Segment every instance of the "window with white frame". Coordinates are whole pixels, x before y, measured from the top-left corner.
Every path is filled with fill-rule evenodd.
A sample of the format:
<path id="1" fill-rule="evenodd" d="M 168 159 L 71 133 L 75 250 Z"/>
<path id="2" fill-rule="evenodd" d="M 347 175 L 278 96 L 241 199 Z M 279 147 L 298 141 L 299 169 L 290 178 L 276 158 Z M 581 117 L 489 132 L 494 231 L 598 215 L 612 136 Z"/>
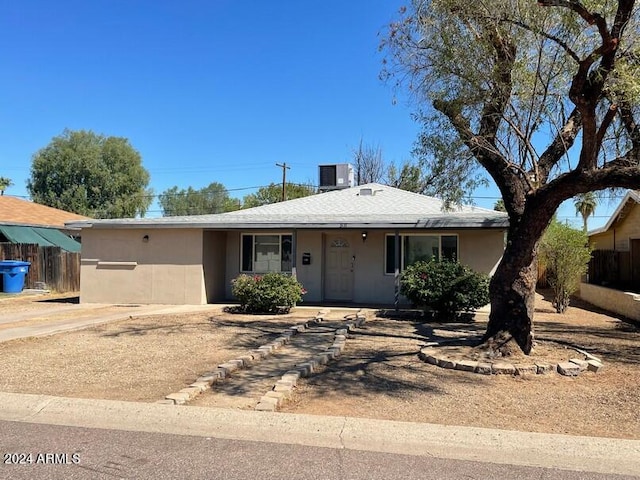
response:
<path id="1" fill-rule="evenodd" d="M 292 266 L 292 235 L 288 234 L 241 234 L 241 272 L 261 273 L 274 272 L 291 272 Z"/>
<path id="2" fill-rule="evenodd" d="M 458 259 L 458 235 L 428 235 L 412 234 L 410 235 L 399 235 L 400 245 L 400 271 L 409 266 L 419 261 L 428 261 L 434 258 L 439 260 L 444 258 L 453 260 Z M 385 238 L 385 274 L 395 274 L 395 244 L 396 238 L 394 234 L 388 234 Z"/>

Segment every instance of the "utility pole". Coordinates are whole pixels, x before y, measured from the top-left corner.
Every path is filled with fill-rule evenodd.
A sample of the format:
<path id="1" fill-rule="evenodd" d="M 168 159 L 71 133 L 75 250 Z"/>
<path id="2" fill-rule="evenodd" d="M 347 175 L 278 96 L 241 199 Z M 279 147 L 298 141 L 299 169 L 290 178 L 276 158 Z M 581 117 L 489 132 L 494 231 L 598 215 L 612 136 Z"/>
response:
<path id="1" fill-rule="evenodd" d="M 283 169 L 282 190 L 282 196 L 281 200 L 284 201 L 286 200 L 286 170 L 291 168 L 287 165 L 285 161 L 283 164 L 276 163 L 276 166 L 280 167 Z"/>

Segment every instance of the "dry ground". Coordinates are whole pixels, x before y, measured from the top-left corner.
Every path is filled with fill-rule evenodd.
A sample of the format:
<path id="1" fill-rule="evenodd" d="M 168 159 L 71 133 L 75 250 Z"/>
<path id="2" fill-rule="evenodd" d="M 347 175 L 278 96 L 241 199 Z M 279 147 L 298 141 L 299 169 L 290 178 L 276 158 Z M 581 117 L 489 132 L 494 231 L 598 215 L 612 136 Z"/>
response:
<path id="1" fill-rule="evenodd" d="M 374 318 L 350 338 L 343 356 L 313 377 L 301 381 L 292 401 L 282 409 L 289 412 L 370 417 L 374 418 L 560 433 L 640 439 L 640 329 L 577 302 L 564 315 L 554 314 L 548 301 L 539 296 L 536 316 L 537 354 L 540 359 L 556 361 L 575 356 L 569 345 L 580 347 L 603 359 L 606 367 L 598 373 L 585 372 L 575 379 L 554 374 L 519 377 L 482 375 L 441 369 L 419 361 L 417 356 L 420 346 L 433 339 L 462 335 L 472 337 L 482 332 L 486 316 L 478 315 L 474 322 L 453 324 L 426 323 L 390 318 Z M 0 343 L 0 391 L 152 402 L 184 387 L 202 373 L 227 360 L 265 343 L 288 326 L 310 318 L 314 314 L 300 309 L 287 316 L 239 316 L 219 312 L 171 316 L 152 316 L 121 321 L 76 332 Z M 0 302 L 0 309 L 10 308 L 19 312 L 20 306 Z"/>

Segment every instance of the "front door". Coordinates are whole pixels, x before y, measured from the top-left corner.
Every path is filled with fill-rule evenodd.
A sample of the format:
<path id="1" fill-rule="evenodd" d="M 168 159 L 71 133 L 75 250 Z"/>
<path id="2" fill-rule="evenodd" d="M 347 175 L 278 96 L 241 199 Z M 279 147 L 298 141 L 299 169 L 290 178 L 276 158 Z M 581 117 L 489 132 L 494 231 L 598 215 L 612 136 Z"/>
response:
<path id="1" fill-rule="evenodd" d="M 347 238 L 343 236 L 328 236 L 325 249 L 325 300 L 348 301 L 352 301 L 353 283 L 353 277 L 354 261 L 351 246 Z"/>

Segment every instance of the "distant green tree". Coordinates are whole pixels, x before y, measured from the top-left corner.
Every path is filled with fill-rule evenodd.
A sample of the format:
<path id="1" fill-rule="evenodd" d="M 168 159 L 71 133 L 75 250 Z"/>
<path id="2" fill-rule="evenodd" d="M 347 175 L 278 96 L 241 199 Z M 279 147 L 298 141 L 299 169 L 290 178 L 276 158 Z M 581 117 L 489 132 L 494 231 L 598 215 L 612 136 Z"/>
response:
<path id="1" fill-rule="evenodd" d="M 588 244 L 588 239 L 585 231 L 580 231 L 553 219 L 543 236 L 539 246 L 540 263 L 545 266 L 548 281 L 554 293 L 552 304 L 558 313 L 564 313 L 569 305 L 571 295 L 579 289 L 581 278 L 587 271 L 589 261 L 591 257 L 591 249 Z"/>
<path id="2" fill-rule="evenodd" d="M 65 130 L 60 136 L 54 137 L 48 145 L 34 154 L 31 169 L 31 176 L 27 183 L 27 188 L 34 202 L 96 218 L 111 218 L 144 216 L 151 202 L 151 190 L 147 189 L 150 177 L 148 171 L 143 167 L 140 154 L 134 149 L 126 138 L 116 137 L 106 137 L 90 131 L 81 130 L 77 131 Z"/>
<path id="3" fill-rule="evenodd" d="M 0 195 L 4 195 L 4 191 L 8 188 L 14 185 L 11 179 L 10 179 L 6 177 L 0 177 Z"/>
<path id="4" fill-rule="evenodd" d="M 574 205 L 576 209 L 576 215 L 581 215 L 583 220 L 583 230 L 587 233 L 588 227 L 588 217 L 593 215 L 597 206 L 597 200 L 596 195 L 592 192 L 587 192 L 582 194 L 578 194 L 574 199 Z"/>
<path id="5" fill-rule="evenodd" d="M 404 161 L 399 168 L 392 162 L 387 169 L 386 185 L 412 192 L 442 198 L 447 209 L 455 204 L 462 203 L 465 197 L 465 192 L 471 191 L 479 186 L 488 184 L 486 179 L 462 172 L 466 167 L 459 168 L 454 164 L 446 166 L 444 164 L 437 166 L 429 160 L 432 153 L 432 148 L 426 138 L 421 138 L 413 152 L 416 161 Z M 455 180 L 456 175 L 464 180 Z M 444 191 L 448 191 L 447 195 L 440 195 Z"/>
<path id="6" fill-rule="evenodd" d="M 256 193 L 247 195 L 243 199 L 243 204 L 242 208 L 250 208 L 275 203 L 282 201 L 282 184 L 272 183 L 265 187 L 261 187 Z M 309 196 L 315 194 L 316 190 L 313 186 L 306 184 L 302 184 L 286 183 L 286 198 L 287 200 Z"/>
<path id="7" fill-rule="evenodd" d="M 495 211 L 506 212 L 506 208 L 503 199 L 498 199 L 494 205 L 494 208 L 493 208 Z"/>
<path id="8" fill-rule="evenodd" d="M 180 189 L 176 186 L 166 190 L 159 196 L 159 202 L 164 216 L 200 215 L 221 213 L 238 209 L 238 200 L 230 198 L 228 191 L 222 183 L 214 182 L 209 185 L 201 189 L 193 189 L 191 186 L 186 189 Z"/>

